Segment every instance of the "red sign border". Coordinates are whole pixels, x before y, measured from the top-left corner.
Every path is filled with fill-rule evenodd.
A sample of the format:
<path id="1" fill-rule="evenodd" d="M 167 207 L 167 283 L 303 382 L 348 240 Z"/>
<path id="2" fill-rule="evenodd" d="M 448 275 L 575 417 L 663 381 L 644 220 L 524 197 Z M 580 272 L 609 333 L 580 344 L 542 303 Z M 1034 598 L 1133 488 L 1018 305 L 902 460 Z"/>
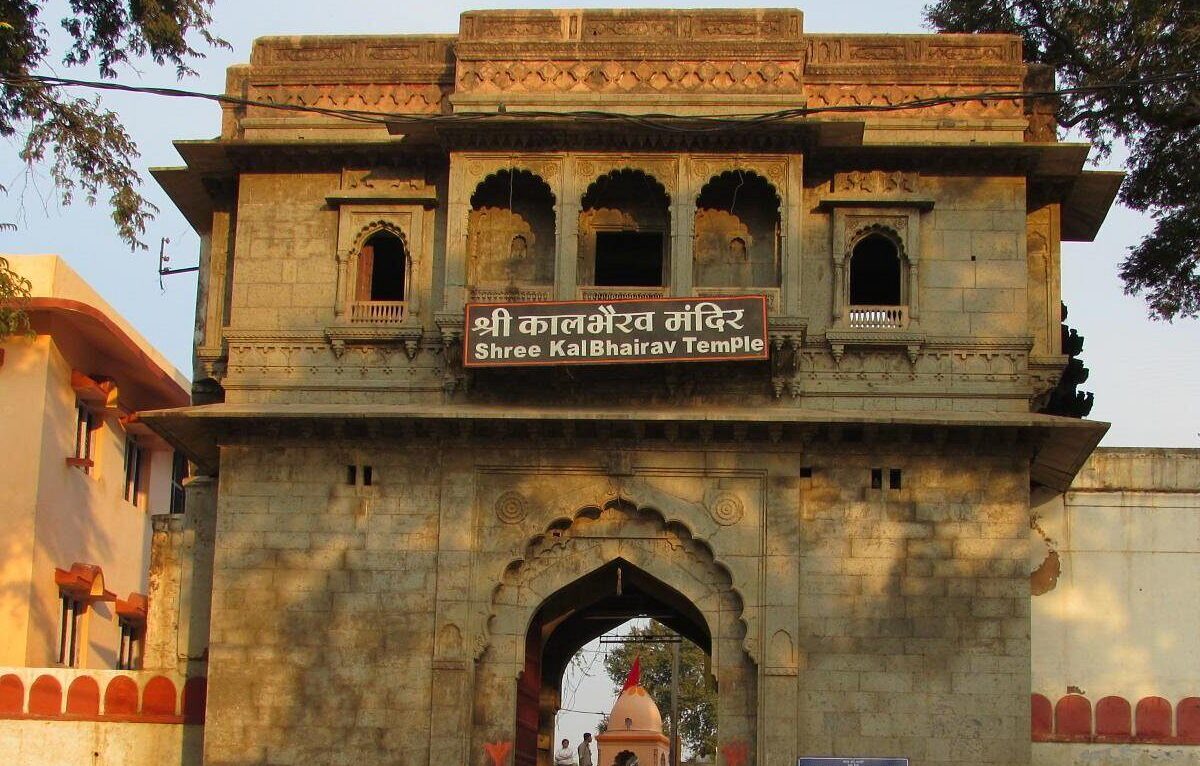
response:
<path id="1" fill-rule="evenodd" d="M 461 355 L 463 367 L 477 369 L 516 367 L 543 367 L 627 364 L 699 363 L 730 361 L 762 361 L 770 358 L 769 319 L 766 294 L 744 294 L 740 295 L 699 296 L 667 296 L 647 298 L 625 298 L 592 301 L 586 300 L 509 302 L 468 302 L 464 307 L 464 322 Z M 739 299 L 758 299 L 761 303 L 764 332 L 769 336 L 764 339 L 764 348 L 761 355 L 741 355 L 720 357 L 653 359 L 597 360 L 590 359 L 552 362 L 536 361 L 493 363 L 469 362 L 469 326 L 472 307 L 583 304 L 605 305 L 623 303 L 674 302 L 685 300 L 707 300 L 712 299 L 720 300 Z"/>

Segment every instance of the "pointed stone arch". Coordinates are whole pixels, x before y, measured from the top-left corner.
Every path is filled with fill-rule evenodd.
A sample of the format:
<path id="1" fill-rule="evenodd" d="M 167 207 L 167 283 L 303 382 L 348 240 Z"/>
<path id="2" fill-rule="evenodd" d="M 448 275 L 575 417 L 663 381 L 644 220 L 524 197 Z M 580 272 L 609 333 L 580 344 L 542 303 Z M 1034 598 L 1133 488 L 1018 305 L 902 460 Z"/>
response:
<path id="1" fill-rule="evenodd" d="M 549 510 L 549 521 L 532 534 L 500 570 L 487 573 L 492 582 L 475 647 L 473 751 L 482 752 L 483 743 L 514 738 L 520 675 L 526 670 L 529 628 L 544 603 L 582 579 L 620 560 L 678 594 L 698 613 L 711 639 L 712 668 L 721 688 L 727 689 L 718 708 L 720 737 L 746 741 L 755 739 L 757 712 L 757 660 L 751 653 L 755 631 L 730 567 L 719 561 L 708 542 L 694 534 L 685 517 L 709 513 L 701 503 L 685 509 L 650 490 L 634 481 L 632 488 L 618 488 L 602 500 L 579 504 L 564 515 L 560 506 Z"/>

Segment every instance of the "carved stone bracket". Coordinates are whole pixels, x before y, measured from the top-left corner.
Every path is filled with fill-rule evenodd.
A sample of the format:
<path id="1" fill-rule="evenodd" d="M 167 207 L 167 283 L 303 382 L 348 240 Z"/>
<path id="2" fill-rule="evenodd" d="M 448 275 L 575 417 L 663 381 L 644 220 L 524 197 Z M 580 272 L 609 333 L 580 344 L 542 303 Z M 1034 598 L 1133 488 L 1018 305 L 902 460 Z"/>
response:
<path id="1" fill-rule="evenodd" d="M 825 333 L 835 364 L 840 365 L 847 347 L 874 348 L 903 348 L 911 366 L 915 366 L 926 343 L 926 334 L 891 330 L 858 330 L 854 331 L 830 330 Z"/>
<path id="2" fill-rule="evenodd" d="M 771 317 L 769 331 L 771 355 L 771 374 L 773 391 L 776 398 L 781 398 L 786 389 L 794 399 L 800 395 L 801 387 L 796 375 L 800 368 L 801 352 L 807 329 L 807 320 L 799 317 Z"/>
<path id="3" fill-rule="evenodd" d="M 349 345 L 376 345 L 399 344 L 403 347 L 406 357 L 411 361 L 418 355 L 423 334 L 423 330 L 419 325 L 387 327 L 375 327 L 355 325 L 338 325 L 325 328 L 325 336 L 331 347 L 335 356 L 340 359 Z"/>
<path id="4" fill-rule="evenodd" d="M 440 331 L 444 364 L 443 371 L 443 388 L 448 394 L 461 387 L 465 389 L 469 383 L 467 374 L 462 364 L 462 348 L 464 329 L 464 319 L 462 314 L 454 313 L 440 313 L 435 315 L 435 321 Z"/>

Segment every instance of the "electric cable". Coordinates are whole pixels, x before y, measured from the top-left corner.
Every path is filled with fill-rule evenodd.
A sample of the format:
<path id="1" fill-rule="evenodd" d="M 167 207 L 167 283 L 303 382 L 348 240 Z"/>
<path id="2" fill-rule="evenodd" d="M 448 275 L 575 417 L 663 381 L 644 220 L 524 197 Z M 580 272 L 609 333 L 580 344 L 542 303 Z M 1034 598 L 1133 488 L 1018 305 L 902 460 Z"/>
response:
<path id="1" fill-rule="evenodd" d="M 1200 80 L 1200 71 L 1187 71 L 1131 80 L 1107 82 L 1042 91 L 1004 90 L 952 94 L 913 99 L 892 104 L 861 104 L 790 108 L 765 113 L 683 116 L 657 113 L 631 114 L 587 110 L 558 112 L 537 111 L 505 112 L 481 112 L 446 114 L 415 114 L 376 112 L 265 101 L 177 88 L 131 85 L 114 81 L 98 81 L 43 75 L 0 75 L 0 82 L 9 88 L 34 87 L 75 87 L 177 98 L 192 98 L 212 101 L 225 105 L 307 113 L 370 124 L 418 124 L 452 126 L 533 118 L 613 121 L 657 130 L 680 133 L 706 133 L 735 130 L 823 114 L 879 113 L 921 109 L 977 101 L 1032 100 L 1098 93 L 1106 91 Z"/>

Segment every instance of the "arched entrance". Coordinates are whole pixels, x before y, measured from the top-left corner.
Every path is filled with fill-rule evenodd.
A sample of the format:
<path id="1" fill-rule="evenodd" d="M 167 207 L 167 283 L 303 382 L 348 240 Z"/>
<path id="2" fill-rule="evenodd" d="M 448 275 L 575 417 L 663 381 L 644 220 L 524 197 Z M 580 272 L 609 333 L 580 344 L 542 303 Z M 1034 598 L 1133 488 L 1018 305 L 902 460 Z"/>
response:
<path id="1" fill-rule="evenodd" d="M 575 651 L 600 634 L 636 616 L 651 615 L 708 651 L 712 672 L 718 686 L 718 737 L 723 741 L 754 742 L 757 716 L 756 671 L 744 644 L 746 635 L 742 600 L 727 569 L 715 560 L 712 550 L 679 523 L 666 521 L 659 512 L 614 499 L 602 507 L 583 508 L 573 519 L 561 519 L 531 541 L 524 558 L 508 566 L 492 597 L 488 642 L 476 665 L 473 748 L 479 754 L 487 741 L 513 741 L 516 765 L 549 764 L 562 674 Z"/>
<path id="2" fill-rule="evenodd" d="M 546 766 L 552 762 L 554 726 L 558 709 L 563 676 L 571 659 L 582 646 L 633 618 L 648 617 L 655 619 L 698 645 L 708 654 L 711 650 L 711 636 L 702 614 L 679 592 L 623 559 L 616 559 L 584 576 L 549 597 L 533 617 L 526 636 L 525 666 L 518 681 L 516 764 Z"/>

